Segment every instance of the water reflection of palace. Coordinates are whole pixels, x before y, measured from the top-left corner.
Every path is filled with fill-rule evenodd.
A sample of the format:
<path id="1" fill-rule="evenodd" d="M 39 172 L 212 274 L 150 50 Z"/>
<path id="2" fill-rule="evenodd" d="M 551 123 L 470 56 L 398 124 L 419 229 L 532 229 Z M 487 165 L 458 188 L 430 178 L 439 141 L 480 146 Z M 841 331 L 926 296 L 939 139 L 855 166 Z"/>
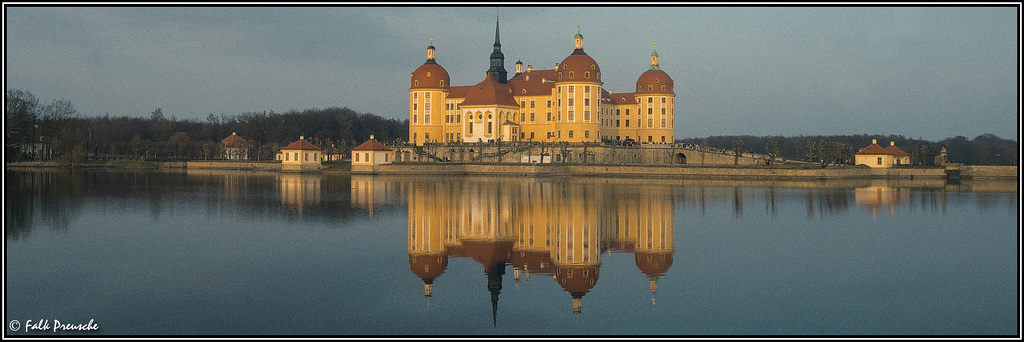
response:
<path id="1" fill-rule="evenodd" d="M 457 181 L 412 182 L 407 185 L 409 268 L 424 282 L 424 295 L 429 299 L 433 295 L 433 281 L 443 274 L 450 258 L 470 258 L 481 265 L 488 280 L 487 288 L 491 295 L 492 313 L 496 315 L 502 280 L 510 265 L 515 280 L 533 275 L 550 276 L 568 294 L 567 302 L 576 314 L 582 313 L 582 298 L 593 289 L 599 278 L 601 253 L 633 253 L 638 270 L 649 280 L 653 305 L 658 278 L 667 272 L 673 262 L 673 200 L 670 187 L 641 185 L 639 181 L 613 184 L 588 181 L 555 182 L 550 180 L 524 179 L 510 181 L 464 178 Z M 365 181 L 353 175 L 353 184 Z M 363 195 L 354 193 L 353 199 Z"/>

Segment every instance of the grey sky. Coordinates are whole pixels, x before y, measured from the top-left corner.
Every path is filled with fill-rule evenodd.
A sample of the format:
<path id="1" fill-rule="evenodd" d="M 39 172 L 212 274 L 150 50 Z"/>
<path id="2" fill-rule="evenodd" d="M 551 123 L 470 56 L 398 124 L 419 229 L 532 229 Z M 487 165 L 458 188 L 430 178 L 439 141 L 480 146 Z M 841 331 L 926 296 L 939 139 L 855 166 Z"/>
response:
<path id="1" fill-rule="evenodd" d="M 972 138 L 985 132 L 1016 140 L 1018 133 L 1018 33 L 1018 7 L 551 7 L 500 7 L 502 51 L 511 74 L 518 53 L 525 64 L 548 70 L 572 52 L 572 39 L 579 24 L 587 53 L 599 63 L 605 88 L 615 92 L 632 92 L 637 78 L 648 67 L 652 44 L 657 43 L 661 67 L 674 79 L 676 92 L 676 134 L 678 138 L 723 135 L 899 134 L 933 140 L 960 135 Z M 425 61 L 425 49 L 433 35 L 438 62 L 449 71 L 454 85 L 472 85 L 483 79 L 494 36 L 495 7 L 6 7 L 6 89 L 28 90 L 45 103 L 53 99 L 69 99 L 84 115 L 147 116 L 156 108 L 179 119 L 267 110 L 282 111 L 342 106 L 391 118 L 407 119 L 409 74 Z"/>

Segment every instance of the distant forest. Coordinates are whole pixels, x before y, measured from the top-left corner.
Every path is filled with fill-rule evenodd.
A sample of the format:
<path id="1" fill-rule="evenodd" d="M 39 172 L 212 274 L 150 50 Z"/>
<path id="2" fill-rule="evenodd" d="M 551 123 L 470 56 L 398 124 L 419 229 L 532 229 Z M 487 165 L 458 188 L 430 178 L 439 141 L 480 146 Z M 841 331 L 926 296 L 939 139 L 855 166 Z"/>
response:
<path id="1" fill-rule="evenodd" d="M 731 150 L 738 149 L 743 151 L 777 156 L 789 160 L 843 164 L 850 164 L 858 150 L 871 144 L 872 139 L 876 139 L 879 146 L 886 147 L 894 141 L 896 146 L 909 154 L 913 165 L 930 166 L 943 147 L 947 148 L 947 161 L 975 165 L 1018 165 L 1018 155 L 1019 145 L 1017 141 L 1003 139 L 991 134 L 983 134 L 972 139 L 962 136 L 947 138 L 937 142 L 908 138 L 901 135 L 875 135 L 860 134 L 856 135 L 804 136 L 793 137 L 771 136 L 762 137 L 748 136 L 713 136 L 702 138 L 678 139 L 677 142 Z"/>
<path id="2" fill-rule="evenodd" d="M 220 159 L 220 141 L 235 132 L 250 144 L 250 159 L 273 160 L 280 149 L 304 136 L 306 140 L 321 148 L 336 147 L 345 155 L 352 148 L 368 139 L 372 133 L 381 142 L 405 141 L 408 132 L 408 120 L 387 119 L 373 114 L 359 113 L 348 108 L 309 109 L 301 111 L 294 110 L 282 113 L 272 112 L 252 112 L 231 116 L 217 116 L 210 114 L 204 119 L 186 119 L 166 118 L 160 108 L 156 108 L 148 118 L 99 116 L 89 117 L 78 114 L 68 100 L 56 100 L 44 106 L 29 92 L 18 90 L 8 90 L 6 96 L 6 155 L 8 161 L 32 159 L 31 155 L 22 152 L 29 142 L 42 140 L 42 151 L 34 159 L 48 160 L 121 159 L 171 160 Z"/>
<path id="3" fill-rule="evenodd" d="M 320 148 L 336 147 L 345 157 L 351 148 L 363 142 L 372 134 L 381 142 L 399 142 L 408 140 L 408 120 L 387 119 L 373 114 L 356 112 L 348 108 L 307 109 L 302 111 L 274 112 L 252 112 L 229 116 L 209 114 L 205 119 L 167 119 L 160 108 L 154 109 L 148 118 L 99 116 L 87 117 L 77 112 L 70 101 L 62 99 L 43 104 L 30 93 L 22 90 L 7 90 L 6 95 L 5 122 L 5 156 L 7 161 L 38 160 L 133 159 L 161 160 L 220 159 L 220 140 L 236 133 L 250 143 L 250 159 L 273 160 L 280 148 L 295 141 L 301 136 Z M 945 146 L 950 161 L 976 165 L 1018 165 L 1019 143 L 986 133 L 972 139 L 960 135 L 936 142 L 889 135 L 850 135 L 782 137 L 728 136 L 682 139 L 676 142 L 716 148 L 766 154 L 789 160 L 850 164 L 858 149 L 868 146 L 873 138 L 884 147 L 891 141 L 910 154 L 914 165 L 929 165 Z"/>

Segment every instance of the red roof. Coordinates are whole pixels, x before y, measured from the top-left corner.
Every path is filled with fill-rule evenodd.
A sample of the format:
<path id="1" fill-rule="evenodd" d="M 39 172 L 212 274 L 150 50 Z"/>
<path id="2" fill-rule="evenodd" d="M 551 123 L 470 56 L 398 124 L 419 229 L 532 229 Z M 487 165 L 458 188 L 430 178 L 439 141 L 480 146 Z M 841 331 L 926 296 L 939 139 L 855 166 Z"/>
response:
<path id="1" fill-rule="evenodd" d="M 901 149 L 893 145 L 889 145 L 891 146 L 885 148 L 885 152 L 889 154 L 894 155 L 909 156 L 909 154 Z"/>
<path id="2" fill-rule="evenodd" d="M 371 139 L 352 149 L 354 151 L 360 150 L 381 151 L 391 151 L 391 149 L 381 144 L 375 140 Z"/>
<path id="3" fill-rule="evenodd" d="M 909 156 L 909 154 L 901 149 L 893 145 L 883 148 L 877 144 L 873 143 L 867 147 L 861 149 L 856 153 L 859 155 L 892 155 Z"/>
<path id="4" fill-rule="evenodd" d="M 221 144 L 228 147 L 238 147 L 243 146 L 247 144 L 246 140 L 240 137 L 235 133 L 233 132 L 231 136 L 229 136 L 221 141 Z"/>
<path id="5" fill-rule="evenodd" d="M 513 90 L 513 95 L 518 96 L 551 96 L 551 91 L 554 87 L 556 71 L 552 70 L 533 70 L 522 74 L 514 78 L 509 80 L 508 84 Z"/>
<path id="6" fill-rule="evenodd" d="M 486 105 L 519 106 L 519 104 L 514 98 L 511 89 L 508 85 L 500 83 L 493 78 L 491 74 L 487 74 L 484 80 L 470 88 L 465 99 L 460 106 Z"/>
<path id="7" fill-rule="evenodd" d="M 300 140 L 294 142 L 281 149 L 283 150 L 313 150 L 320 151 L 321 149 L 304 140 L 300 138 Z"/>
<path id="8" fill-rule="evenodd" d="M 473 86 L 453 86 L 449 88 L 449 93 L 447 97 L 448 99 L 457 98 L 465 98 L 469 90 Z"/>

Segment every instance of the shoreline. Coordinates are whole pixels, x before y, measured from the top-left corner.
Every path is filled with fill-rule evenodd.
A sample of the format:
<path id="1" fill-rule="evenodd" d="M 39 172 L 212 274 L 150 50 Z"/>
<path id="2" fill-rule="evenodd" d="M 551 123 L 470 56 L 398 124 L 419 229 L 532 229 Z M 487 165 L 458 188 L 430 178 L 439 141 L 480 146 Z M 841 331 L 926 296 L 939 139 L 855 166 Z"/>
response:
<path id="1" fill-rule="evenodd" d="M 369 166 L 365 165 L 352 166 L 348 163 L 325 163 L 319 170 L 306 170 L 300 172 L 365 174 L 376 175 L 438 175 L 491 176 L 559 176 L 645 178 L 704 179 L 770 179 L 774 180 L 827 179 L 948 179 L 947 169 L 935 167 L 870 168 L 862 166 L 831 166 L 826 168 L 779 165 L 775 166 L 681 165 L 611 165 L 577 164 L 445 163 L 400 163 Z M 187 161 L 161 162 L 139 161 L 110 161 L 106 162 L 88 162 L 75 167 L 82 169 L 206 169 L 247 171 L 298 172 L 289 170 L 282 170 L 280 162 L 272 161 L 237 162 L 233 161 Z M 958 168 L 960 179 L 1019 179 L 1018 166 L 985 166 L 965 165 Z M 6 169 L 73 168 L 55 162 L 21 162 L 4 164 Z"/>

